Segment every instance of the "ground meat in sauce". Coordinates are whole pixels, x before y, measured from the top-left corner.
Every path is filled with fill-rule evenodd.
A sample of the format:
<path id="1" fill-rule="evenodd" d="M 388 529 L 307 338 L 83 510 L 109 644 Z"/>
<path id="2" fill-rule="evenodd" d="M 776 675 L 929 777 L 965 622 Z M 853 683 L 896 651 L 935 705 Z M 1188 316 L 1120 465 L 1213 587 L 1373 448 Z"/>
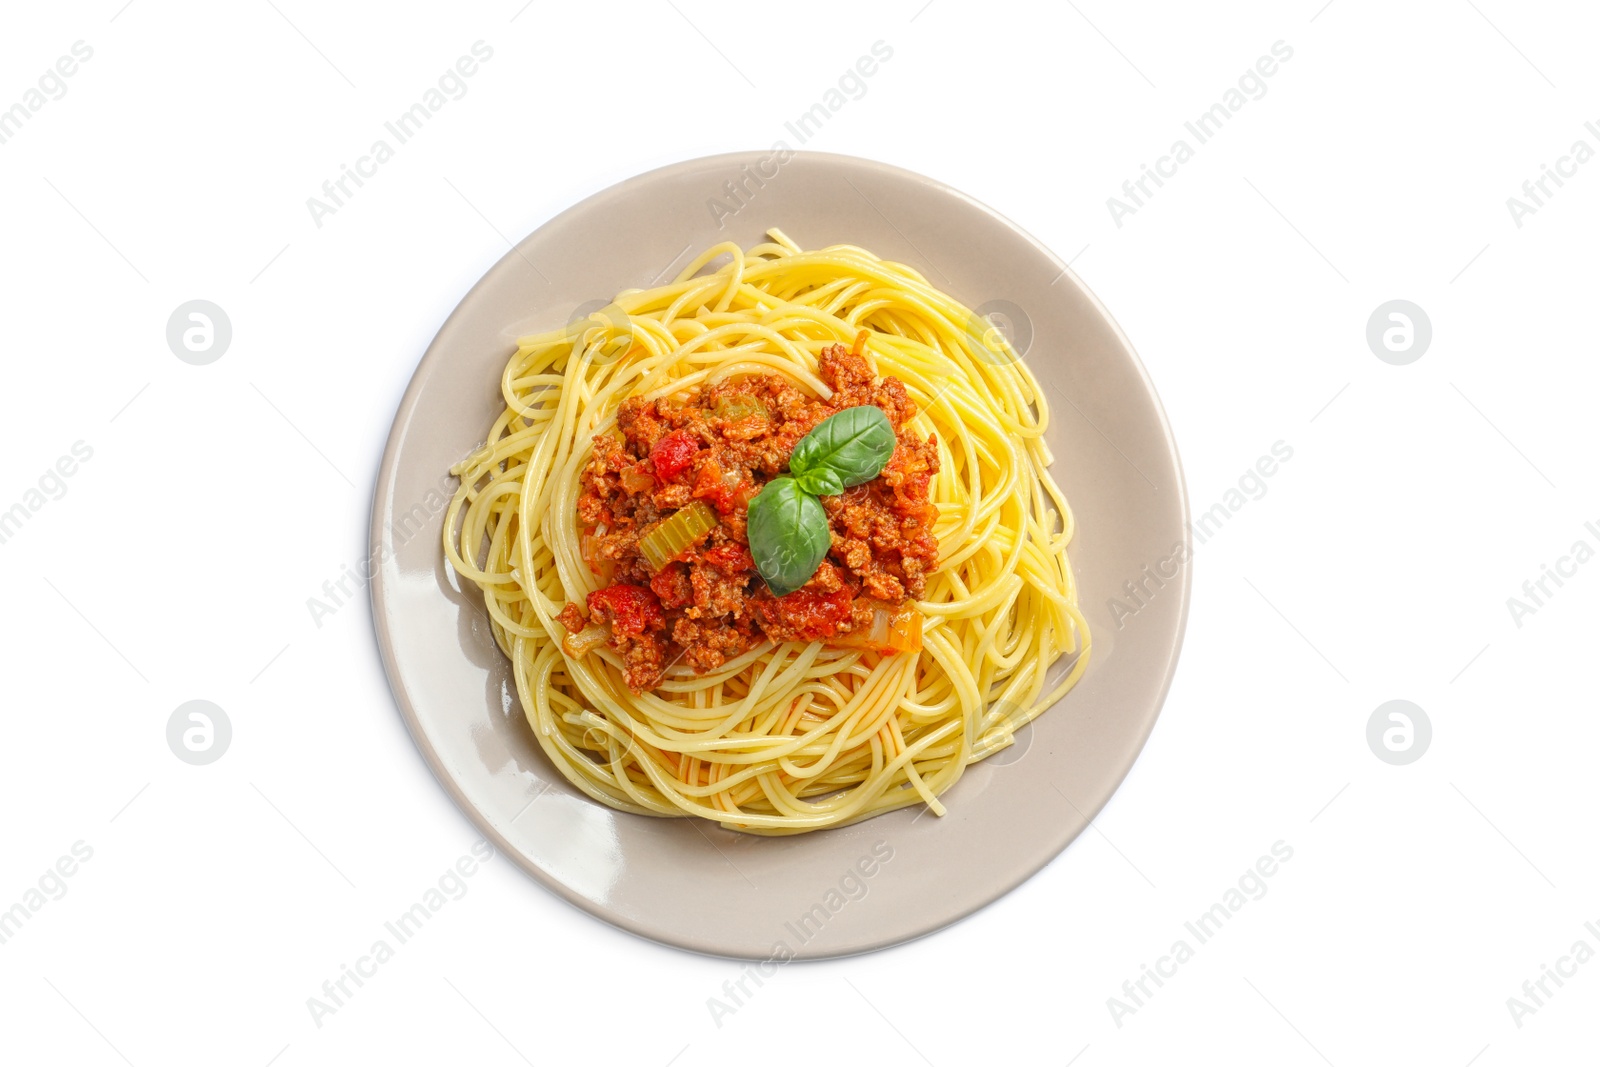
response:
<path id="1" fill-rule="evenodd" d="M 822 350 L 817 372 L 835 393 L 827 402 L 811 398 L 777 375 L 761 375 L 715 384 L 682 401 L 628 399 L 619 407 L 616 432 L 596 435 L 577 508 L 593 569 L 610 581 L 588 599 L 588 618 L 612 628 L 610 645 L 623 659 L 628 687 L 640 693 L 657 685 L 667 667 L 682 661 L 698 672 L 711 671 L 766 640 L 825 640 L 866 624 L 873 610 L 860 597 L 894 604 L 924 595 L 927 575 L 937 566 L 937 544 L 931 532 L 938 512 L 928 498 L 930 480 L 939 470 L 935 439 L 919 440 L 903 427 L 917 412 L 903 384 L 891 376 L 877 382 L 864 358 L 840 344 Z M 881 407 L 898 433 L 896 450 L 877 478 L 821 501 L 831 523 L 831 552 L 808 585 L 782 598 L 774 597 L 756 571 L 746 543 L 746 506 L 766 482 L 784 472 L 794 447 L 817 423 L 843 409 L 869 404 Z M 706 538 L 653 574 L 637 548 L 641 532 L 695 500 L 707 501 L 719 521 Z M 586 619 L 576 604 L 568 604 L 557 618 L 571 633 L 583 629 Z"/>

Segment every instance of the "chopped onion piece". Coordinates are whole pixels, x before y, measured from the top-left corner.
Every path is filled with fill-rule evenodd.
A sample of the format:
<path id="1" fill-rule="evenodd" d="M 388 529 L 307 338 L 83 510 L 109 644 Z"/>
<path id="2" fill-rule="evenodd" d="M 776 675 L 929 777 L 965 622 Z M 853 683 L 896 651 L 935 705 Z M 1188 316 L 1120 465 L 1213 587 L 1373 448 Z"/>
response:
<path id="1" fill-rule="evenodd" d="M 873 613 L 871 624 L 830 638 L 826 643 L 832 647 L 859 648 L 880 652 L 919 652 L 922 647 L 923 618 L 913 601 L 908 600 L 898 605 L 889 604 L 875 599 L 863 598 L 856 603 L 871 606 Z"/>
<path id="2" fill-rule="evenodd" d="M 747 396 L 723 396 L 718 399 L 711 414 L 714 418 L 732 421 L 736 421 L 754 415 L 770 418 L 770 410 L 762 403 L 753 397 Z"/>
<path id="3" fill-rule="evenodd" d="M 867 641 L 874 647 L 885 647 L 889 636 L 891 612 L 886 610 L 880 606 L 875 608 L 871 627 Z"/>
<path id="4" fill-rule="evenodd" d="M 596 528 L 595 532 L 584 534 L 580 537 L 580 555 L 592 573 L 600 577 L 602 586 L 610 585 L 615 569 L 615 561 L 603 554 L 605 525 Z"/>
<path id="5" fill-rule="evenodd" d="M 572 658 L 580 658 L 609 641 L 610 633 L 606 627 L 596 624 L 590 624 L 577 633 L 568 634 L 562 641 L 563 651 Z"/>
<path id="6" fill-rule="evenodd" d="M 643 469 L 641 464 L 636 464 L 623 469 L 620 473 L 619 480 L 623 488 L 630 493 L 638 493 L 647 492 L 653 489 L 655 485 L 655 478 L 651 473 Z"/>

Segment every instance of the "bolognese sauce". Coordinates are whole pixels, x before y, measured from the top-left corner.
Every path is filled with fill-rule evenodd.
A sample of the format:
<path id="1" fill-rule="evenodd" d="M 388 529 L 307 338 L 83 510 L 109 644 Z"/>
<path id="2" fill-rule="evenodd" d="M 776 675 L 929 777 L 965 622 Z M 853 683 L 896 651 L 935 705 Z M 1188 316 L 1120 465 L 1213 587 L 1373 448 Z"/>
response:
<path id="1" fill-rule="evenodd" d="M 936 440 L 919 438 L 905 428 L 917 410 L 903 383 L 890 376 L 878 381 L 859 352 L 836 343 L 819 353 L 818 375 L 834 391 L 827 401 L 809 397 L 782 376 L 758 375 L 713 384 L 684 399 L 624 400 L 615 430 L 595 436 L 577 507 L 585 561 L 606 584 L 588 596 L 586 604 L 568 603 L 560 614 L 569 655 L 580 655 L 604 640 L 623 659 L 626 683 L 635 693 L 655 688 L 670 665 L 681 661 L 698 673 L 710 671 L 767 641 L 810 641 L 889 652 L 920 649 L 921 617 L 910 602 L 924 595 L 928 575 L 937 568 L 936 506 L 929 501 L 929 481 L 940 470 Z M 820 500 L 830 525 L 830 549 L 809 583 L 784 596 L 775 596 L 757 572 L 746 535 L 747 507 L 765 484 L 784 473 L 796 444 L 823 420 L 845 409 L 870 404 L 882 409 L 897 434 L 893 454 L 876 478 Z"/>

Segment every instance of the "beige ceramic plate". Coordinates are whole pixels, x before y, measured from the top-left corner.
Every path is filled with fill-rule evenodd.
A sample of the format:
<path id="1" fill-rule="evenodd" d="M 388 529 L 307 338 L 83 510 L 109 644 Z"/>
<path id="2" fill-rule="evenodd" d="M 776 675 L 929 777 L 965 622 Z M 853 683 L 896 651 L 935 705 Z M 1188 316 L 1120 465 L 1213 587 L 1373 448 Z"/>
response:
<path id="1" fill-rule="evenodd" d="M 658 942 L 737 957 L 829 957 L 876 949 L 932 932 L 999 898 L 1045 865 L 1074 839 L 1120 784 L 1151 730 L 1175 669 L 1188 604 L 1188 568 L 1166 562 L 1187 539 L 1187 509 L 1178 457 L 1157 398 L 1133 350 L 1103 308 L 1055 256 L 1002 217 L 954 190 L 909 172 L 854 158 L 804 152 L 787 159 L 754 152 L 692 160 L 636 177 L 577 204 L 525 239 L 468 293 L 429 347 L 399 409 L 377 481 L 372 533 L 382 564 L 372 585 L 377 636 L 398 705 L 418 745 L 447 791 L 489 838 L 543 884 L 599 918 Z M 1080 522 L 1070 553 L 1094 636 L 1093 663 L 1076 689 L 1019 735 L 1019 744 L 970 769 L 949 794 L 944 819 L 908 808 L 845 828 L 783 838 L 744 836 L 697 820 L 649 818 L 612 811 L 567 786 L 534 741 L 477 595 L 465 595 L 440 554 L 443 474 L 480 444 L 501 403 L 498 380 L 518 336 L 557 327 L 607 302 L 618 290 L 658 284 L 707 246 L 730 239 L 747 248 L 775 225 L 807 249 L 848 242 L 913 266 L 934 284 L 1003 325 L 1050 396 L 1054 472 Z M 1136 614 L 1114 620 L 1107 605 L 1131 579 L 1150 591 Z M 1146 567 L 1170 574 L 1159 588 Z"/>

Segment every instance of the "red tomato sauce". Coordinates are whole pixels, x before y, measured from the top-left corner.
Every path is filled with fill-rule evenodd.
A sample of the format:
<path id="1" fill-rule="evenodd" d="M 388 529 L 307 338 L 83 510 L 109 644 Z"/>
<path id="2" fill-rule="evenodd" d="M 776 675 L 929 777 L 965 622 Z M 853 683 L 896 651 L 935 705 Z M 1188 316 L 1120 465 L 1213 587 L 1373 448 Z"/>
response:
<path id="1" fill-rule="evenodd" d="M 758 375 L 717 383 L 683 398 L 623 401 L 614 431 L 596 436 L 577 506 L 588 562 L 596 574 L 610 574 L 610 584 L 562 610 L 558 620 L 573 634 L 592 623 L 610 627 L 610 644 L 624 660 L 627 685 L 639 692 L 654 688 L 670 665 L 681 662 L 698 672 L 710 671 L 765 641 L 825 641 L 870 625 L 874 605 L 897 605 L 924 595 L 927 577 L 937 566 L 937 543 L 931 531 L 939 513 L 929 499 L 929 484 L 940 468 L 935 438 L 919 439 L 904 428 L 917 411 L 902 382 L 890 376 L 877 381 L 865 359 L 841 344 L 820 352 L 817 373 L 835 392 L 827 401 L 811 398 L 778 375 Z M 898 433 L 896 449 L 878 478 L 821 500 L 833 534 L 831 552 L 808 584 L 784 597 L 774 597 L 758 574 L 748 549 L 745 526 L 747 504 L 768 481 L 784 473 L 794 447 L 817 423 L 841 410 L 866 404 L 881 407 Z M 655 572 L 639 551 L 640 536 L 698 499 L 715 510 L 718 523 L 707 536 Z"/>

